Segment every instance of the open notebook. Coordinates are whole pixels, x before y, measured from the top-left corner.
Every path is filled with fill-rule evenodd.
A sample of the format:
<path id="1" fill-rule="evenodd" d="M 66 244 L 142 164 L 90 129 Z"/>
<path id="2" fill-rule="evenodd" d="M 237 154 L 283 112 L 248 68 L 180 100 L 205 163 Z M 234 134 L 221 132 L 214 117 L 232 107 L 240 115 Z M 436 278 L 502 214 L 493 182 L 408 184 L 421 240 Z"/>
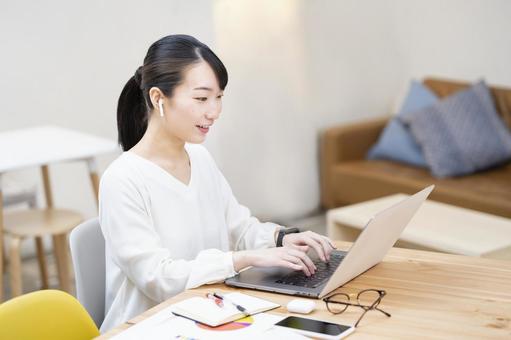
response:
<path id="1" fill-rule="evenodd" d="M 184 300 L 171 306 L 171 309 L 174 314 L 188 318 L 208 325 L 214 327 L 245 317 L 246 315 L 238 310 L 233 303 L 245 307 L 247 314 L 251 315 L 279 307 L 280 305 L 266 300 L 240 293 L 232 293 L 224 295 L 223 307 L 218 306 L 214 301 L 205 297 L 195 297 Z"/>

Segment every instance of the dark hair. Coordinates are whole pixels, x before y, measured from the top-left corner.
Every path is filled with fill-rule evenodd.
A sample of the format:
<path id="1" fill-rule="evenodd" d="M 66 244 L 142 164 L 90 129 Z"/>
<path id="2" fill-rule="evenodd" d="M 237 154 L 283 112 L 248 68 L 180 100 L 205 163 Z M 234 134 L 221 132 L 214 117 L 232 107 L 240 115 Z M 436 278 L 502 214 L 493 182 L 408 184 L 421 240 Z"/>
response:
<path id="1" fill-rule="evenodd" d="M 149 95 L 149 90 L 153 87 L 158 87 L 167 98 L 172 96 L 174 88 L 180 84 L 183 78 L 183 71 L 192 64 L 204 61 L 210 65 L 216 76 L 220 88 L 224 90 L 228 81 L 227 70 L 219 58 L 211 51 L 209 47 L 193 37 L 186 35 L 169 35 L 153 43 L 149 48 L 143 64 L 128 81 L 124 87 L 118 100 L 117 115 L 118 141 L 124 151 L 131 149 L 141 139 L 147 128 L 149 110 L 153 108 Z"/>

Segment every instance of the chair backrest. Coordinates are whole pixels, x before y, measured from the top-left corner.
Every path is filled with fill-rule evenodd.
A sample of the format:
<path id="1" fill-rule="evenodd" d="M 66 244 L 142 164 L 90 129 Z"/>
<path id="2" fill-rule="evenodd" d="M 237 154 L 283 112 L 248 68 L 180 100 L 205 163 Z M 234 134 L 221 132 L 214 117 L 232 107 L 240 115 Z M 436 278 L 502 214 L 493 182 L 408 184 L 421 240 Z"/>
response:
<path id="1" fill-rule="evenodd" d="M 71 340 L 91 339 L 100 335 L 94 322 L 82 305 L 71 295 L 62 291 L 56 290 L 41 290 L 13 298 L 0 305 L 0 339 L 38 339 L 43 340 L 47 339 L 58 340 L 62 339 Z"/>
<path id="2" fill-rule="evenodd" d="M 98 217 L 87 221 L 74 228 L 70 235 L 70 246 L 75 275 L 77 297 L 80 302 L 92 317 L 98 328 L 100 327 L 104 319 L 105 305 L 105 241 L 99 224 Z"/>

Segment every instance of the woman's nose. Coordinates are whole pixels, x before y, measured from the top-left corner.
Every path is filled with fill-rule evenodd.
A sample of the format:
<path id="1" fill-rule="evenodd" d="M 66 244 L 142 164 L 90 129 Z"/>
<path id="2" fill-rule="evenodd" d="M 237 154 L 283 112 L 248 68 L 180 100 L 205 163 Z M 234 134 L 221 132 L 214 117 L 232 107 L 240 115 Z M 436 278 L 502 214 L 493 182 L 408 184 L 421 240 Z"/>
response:
<path id="1" fill-rule="evenodd" d="M 206 113 L 206 117 L 209 119 L 215 120 L 218 119 L 219 116 L 221 111 L 221 103 L 215 103 L 211 105 Z"/>

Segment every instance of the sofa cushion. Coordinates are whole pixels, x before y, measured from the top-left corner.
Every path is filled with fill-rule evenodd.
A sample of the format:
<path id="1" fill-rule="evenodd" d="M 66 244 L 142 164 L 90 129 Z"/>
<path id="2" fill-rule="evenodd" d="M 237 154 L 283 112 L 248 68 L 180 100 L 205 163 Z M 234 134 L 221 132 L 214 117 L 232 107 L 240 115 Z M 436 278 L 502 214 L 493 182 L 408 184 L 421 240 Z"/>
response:
<path id="1" fill-rule="evenodd" d="M 431 184 L 436 184 L 435 190 L 431 194 L 430 199 L 511 218 L 511 163 L 494 169 L 481 172 L 469 176 L 453 178 L 439 179 L 432 177 L 428 170 L 390 161 L 381 160 L 369 161 L 361 161 L 343 162 L 331 168 L 331 176 L 335 202 L 336 206 L 360 202 L 396 193 L 403 193 L 412 194 Z"/>
<path id="2" fill-rule="evenodd" d="M 399 117 L 402 122 L 408 124 L 413 135 L 421 146 L 429 166 L 434 176 L 443 177 L 465 175 L 497 165 L 511 159 L 511 134 L 496 111 L 488 88 L 485 83 L 481 81 L 468 89 L 454 94 L 437 103 L 410 114 Z"/>
<path id="3" fill-rule="evenodd" d="M 395 117 L 386 126 L 380 136 L 377 143 L 370 149 L 367 155 L 368 159 L 388 159 L 406 163 L 421 167 L 427 167 L 427 163 L 422 153 L 421 148 L 403 123 Z M 408 93 L 402 106 L 397 116 L 405 116 L 413 112 L 438 102 L 436 95 L 424 85 L 416 81 L 412 81 Z"/>

